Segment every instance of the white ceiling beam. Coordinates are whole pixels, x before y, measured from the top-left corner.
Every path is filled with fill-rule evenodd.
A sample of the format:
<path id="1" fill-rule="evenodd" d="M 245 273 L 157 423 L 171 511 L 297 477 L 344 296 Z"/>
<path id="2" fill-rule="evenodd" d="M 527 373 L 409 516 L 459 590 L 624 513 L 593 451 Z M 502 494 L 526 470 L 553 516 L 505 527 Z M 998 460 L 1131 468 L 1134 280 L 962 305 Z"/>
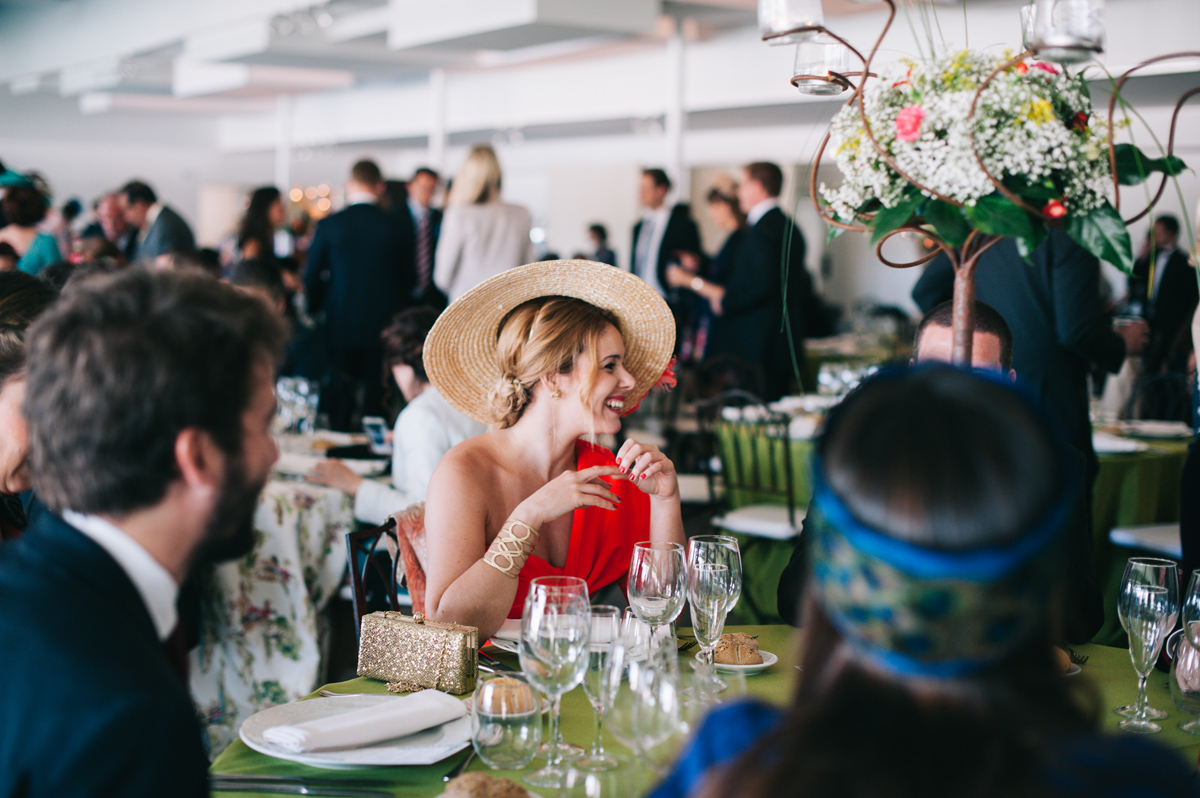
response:
<path id="1" fill-rule="evenodd" d="M 269 98 L 211 98 L 205 97 L 184 99 L 163 95 L 101 92 L 89 92 L 80 95 L 80 112 L 85 115 L 124 111 L 163 114 L 242 114 L 260 112 L 274 107 L 274 101 Z"/>
<path id="2" fill-rule="evenodd" d="M 260 53 L 268 49 L 271 43 L 271 17 L 262 17 L 257 19 L 245 20 L 227 26 L 217 27 L 191 34 L 184 41 L 183 55 L 187 58 L 200 61 L 216 61 L 233 59 Z"/>
<path id="3" fill-rule="evenodd" d="M 253 94 L 268 95 L 316 92 L 348 88 L 354 84 L 354 74 L 346 70 L 337 70 L 211 62 L 181 57 L 175 61 L 173 73 L 173 94 L 180 98 L 219 94 Z"/>

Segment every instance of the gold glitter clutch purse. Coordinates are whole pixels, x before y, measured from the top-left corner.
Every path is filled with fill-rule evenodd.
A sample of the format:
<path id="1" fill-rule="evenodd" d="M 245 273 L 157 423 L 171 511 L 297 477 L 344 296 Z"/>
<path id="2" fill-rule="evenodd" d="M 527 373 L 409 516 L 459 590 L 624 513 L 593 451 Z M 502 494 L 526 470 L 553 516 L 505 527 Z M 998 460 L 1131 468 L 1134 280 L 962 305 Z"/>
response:
<path id="1" fill-rule="evenodd" d="M 409 617 L 397 612 L 375 612 L 363 616 L 357 675 L 386 681 L 388 690 L 394 692 L 411 692 L 424 689 L 435 689 L 458 695 L 473 692 L 477 674 L 478 628 L 449 623 L 427 622 L 422 612 Z"/>

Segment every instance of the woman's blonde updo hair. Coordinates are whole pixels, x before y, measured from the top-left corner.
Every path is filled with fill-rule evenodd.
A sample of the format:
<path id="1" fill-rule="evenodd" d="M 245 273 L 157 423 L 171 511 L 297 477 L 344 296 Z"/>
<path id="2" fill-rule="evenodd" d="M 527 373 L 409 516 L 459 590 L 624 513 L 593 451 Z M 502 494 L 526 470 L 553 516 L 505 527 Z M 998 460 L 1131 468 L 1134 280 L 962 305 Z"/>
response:
<path id="1" fill-rule="evenodd" d="M 493 425 L 500 429 L 508 428 L 517 422 L 531 399 L 534 387 L 544 375 L 571 372 L 580 354 L 589 353 L 594 369 L 585 377 L 580 399 L 584 404 L 594 384 L 599 356 L 599 340 L 609 325 L 621 332 L 619 323 L 613 314 L 582 300 L 570 297 L 550 296 L 530 300 L 514 308 L 501 322 L 496 349 L 496 362 L 502 375 L 490 395 Z"/>
<path id="2" fill-rule="evenodd" d="M 466 160 L 453 181 L 446 199 L 447 205 L 459 205 L 482 204 L 499 200 L 502 176 L 500 166 L 494 150 L 486 144 L 479 144 L 471 149 Z"/>

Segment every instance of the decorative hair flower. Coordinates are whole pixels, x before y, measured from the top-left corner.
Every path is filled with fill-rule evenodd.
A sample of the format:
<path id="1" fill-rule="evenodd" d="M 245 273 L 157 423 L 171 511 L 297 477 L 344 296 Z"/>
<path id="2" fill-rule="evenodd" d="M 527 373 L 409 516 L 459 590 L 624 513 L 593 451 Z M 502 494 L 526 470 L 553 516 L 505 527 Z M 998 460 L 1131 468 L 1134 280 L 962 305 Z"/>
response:
<path id="1" fill-rule="evenodd" d="M 924 109 L 918 105 L 912 105 L 901 110 L 896 119 L 895 125 L 897 137 L 901 140 L 910 142 L 919 139 L 921 132 L 921 125 L 925 115 Z"/>
<path id="2" fill-rule="evenodd" d="M 660 387 L 665 390 L 669 390 L 677 386 L 677 376 L 673 370 L 677 359 L 673 356 L 668 363 L 659 379 L 651 387 L 651 389 Z M 621 414 L 623 417 L 631 414 L 640 408 L 641 401 L 639 400 L 633 407 Z M 649 390 L 645 395 L 649 396 Z"/>

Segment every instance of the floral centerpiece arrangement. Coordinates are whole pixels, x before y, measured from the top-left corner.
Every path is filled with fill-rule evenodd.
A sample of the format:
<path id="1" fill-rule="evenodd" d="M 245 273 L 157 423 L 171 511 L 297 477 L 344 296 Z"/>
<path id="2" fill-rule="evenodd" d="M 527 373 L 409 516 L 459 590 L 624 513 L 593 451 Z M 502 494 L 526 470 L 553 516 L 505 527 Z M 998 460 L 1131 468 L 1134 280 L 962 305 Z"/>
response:
<path id="1" fill-rule="evenodd" d="M 820 186 L 820 203 L 840 223 L 868 228 L 876 244 L 898 230 L 919 228 L 952 247 L 963 247 L 971 239 L 1012 237 L 1025 257 L 1046 238 L 1048 225 L 1062 225 L 1075 241 L 1098 257 L 1128 271 L 1133 267 L 1132 245 L 1123 221 L 1112 203 L 1114 167 L 1122 185 L 1140 184 L 1152 171 L 1174 176 L 1185 167 L 1174 155 L 1154 160 L 1127 143 L 1109 150 L 1107 121 L 1095 113 L 1084 79 L 1053 65 L 1009 54 L 993 55 L 969 51 L 924 62 L 902 61 L 868 81 L 832 121 L 828 142 L 845 181 L 837 187 Z"/>

